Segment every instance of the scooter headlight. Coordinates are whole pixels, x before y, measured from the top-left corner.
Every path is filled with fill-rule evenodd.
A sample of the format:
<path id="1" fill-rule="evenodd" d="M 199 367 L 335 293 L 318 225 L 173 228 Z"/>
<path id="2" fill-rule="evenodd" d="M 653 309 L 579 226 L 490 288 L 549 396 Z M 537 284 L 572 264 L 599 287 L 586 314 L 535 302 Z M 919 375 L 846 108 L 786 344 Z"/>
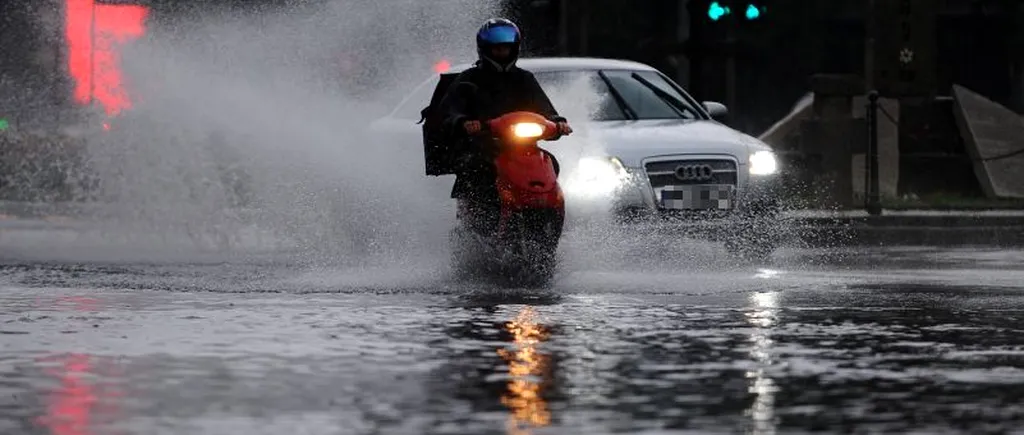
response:
<path id="1" fill-rule="evenodd" d="M 541 124 L 528 122 L 518 123 L 513 125 L 512 129 L 514 137 L 527 139 L 538 138 L 544 134 L 544 128 Z"/>

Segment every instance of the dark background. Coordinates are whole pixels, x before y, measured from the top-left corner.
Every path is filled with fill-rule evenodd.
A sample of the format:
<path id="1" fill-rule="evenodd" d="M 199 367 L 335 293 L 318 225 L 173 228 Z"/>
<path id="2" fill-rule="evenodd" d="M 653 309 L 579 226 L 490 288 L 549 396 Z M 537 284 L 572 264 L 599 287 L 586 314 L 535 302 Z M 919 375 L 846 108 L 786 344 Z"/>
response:
<path id="1" fill-rule="evenodd" d="M 735 25 L 736 86 L 733 124 L 749 133 L 758 134 L 791 110 L 794 103 L 808 90 L 808 76 L 817 73 L 846 73 L 864 76 L 866 24 L 870 9 L 868 0 L 764 0 L 752 2 L 768 8 L 755 22 L 741 18 L 747 2 L 721 0 L 721 4 L 733 3 L 733 20 L 710 21 L 706 13 L 711 0 L 654 0 L 634 1 L 608 0 L 508 0 L 509 11 L 523 26 L 533 53 L 625 58 L 649 63 L 677 79 L 699 99 L 726 102 L 726 57 L 730 50 L 726 42 L 728 25 Z M 933 43 L 915 47 L 921 57 L 930 49 L 934 60 L 929 67 L 933 80 L 925 84 L 928 96 L 949 96 L 952 83 L 957 83 L 1020 112 L 1024 109 L 1021 87 L 1024 81 L 1021 71 L 1021 37 L 1024 26 L 1021 0 L 913 0 L 915 11 L 932 9 L 935 15 L 934 33 L 925 36 Z M 879 34 L 879 52 L 898 53 L 898 47 L 884 47 L 884 34 Z M 567 28 L 567 44 L 560 45 L 560 22 Z M 875 0 L 893 8 L 900 0 Z M 687 62 L 672 62 L 673 57 L 684 57 Z M 925 13 L 915 13 L 915 18 L 928 19 Z"/>
<path id="2" fill-rule="evenodd" d="M 729 124 L 756 137 L 791 110 L 794 104 L 809 91 L 809 77 L 819 73 L 855 74 L 884 88 L 880 80 L 898 68 L 899 49 L 907 45 L 916 51 L 913 84 L 900 98 L 901 191 L 966 189 L 977 194 L 976 182 L 951 114 L 950 89 L 955 82 L 1019 112 L 1024 111 L 1024 0 L 751 0 L 767 10 L 755 22 L 742 19 L 747 1 L 719 0 L 734 12 L 717 22 L 706 16 L 711 0 L 504 0 L 505 14 L 523 26 L 527 54 L 623 58 L 648 63 L 674 78 L 699 99 L 729 103 Z M 48 128 L 72 123 L 76 112 L 65 67 L 61 13 L 64 0 L 3 0 L 0 4 L 0 116 L 21 127 Z M 197 15 L 257 13 L 277 8 L 310 7 L 328 0 L 144 0 L 151 10 L 151 28 L 166 26 L 182 32 Z M 922 167 L 939 174 L 958 173 L 961 177 L 915 177 Z M 734 85 L 731 90 L 727 79 L 730 56 L 734 61 Z M 897 17 L 904 6 L 913 10 L 908 19 Z M 873 36 L 873 57 L 866 42 Z M 438 25 L 424 22 L 425 29 Z"/>
<path id="3" fill-rule="evenodd" d="M 730 105 L 730 125 L 756 137 L 786 115 L 807 91 L 813 74 L 853 74 L 864 80 L 866 88 L 880 89 L 883 96 L 900 99 L 899 127 L 900 175 L 898 191 L 925 195 L 978 197 L 982 194 L 964 142 L 956 127 L 950 97 L 952 84 L 959 84 L 1019 113 L 1024 112 L 1024 0 L 720 0 L 732 9 L 732 14 L 716 22 L 706 15 L 711 0 L 507 0 L 508 10 L 526 30 L 530 49 L 539 54 L 625 58 L 648 63 L 680 82 L 699 100 L 719 101 Z M 742 17 L 748 2 L 768 9 L 758 20 L 748 21 Z M 900 67 L 899 54 L 904 46 L 915 50 L 915 60 L 910 67 Z M 731 92 L 727 81 L 729 56 L 734 58 L 735 79 Z M 900 75 L 909 72 L 914 78 L 897 89 L 892 85 Z"/>
<path id="4" fill-rule="evenodd" d="M 535 55 L 562 55 L 624 58 L 649 63 L 676 79 L 700 99 L 727 102 L 726 61 L 729 52 L 735 53 L 736 80 L 732 124 L 755 135 L 783 116 L 806 91 L 809 76 L 816 73 L 850 73 L 864 76 L 867 0 L 754 0 L 768 10 L 756 21 L 744 21 L 741 16 L 746 2 L 723 0 L 723 4 L 732 3 L 733 14 L 715 23 L 707 18 L 708 0 L 505 0 L 507 13 L 524 27 L 528 52 Z M 933 95 L 948 95 L 951 84 L 958 83 L 1019 111 L 1023 110 L 1020 37 L 1024 30 L 1021 0 L 912 0 L 916 7 L 934 7 L 935 14 L 933 81 L 927 85 Z M 67 102 L 69 85 L 63 75 L 58 32 L 41 28 L 32 17 L 33 8 L 60 8 L 60 0 L 4 0 L 0 5 L 0 111 L 17 111 L 39 117 L 41 108 Z M 292 6 L 308 2 L 276 0 L 148 0 L 154 19 L 185 22 L 189 15 Z M 734 26 L 736 42 L 731 48 L 726 42 L 729 26 Z M 58 69 L 39 61 L 39 57 L 52 56 Z M 895 3 L 901 0 L 874 0 Z"/>

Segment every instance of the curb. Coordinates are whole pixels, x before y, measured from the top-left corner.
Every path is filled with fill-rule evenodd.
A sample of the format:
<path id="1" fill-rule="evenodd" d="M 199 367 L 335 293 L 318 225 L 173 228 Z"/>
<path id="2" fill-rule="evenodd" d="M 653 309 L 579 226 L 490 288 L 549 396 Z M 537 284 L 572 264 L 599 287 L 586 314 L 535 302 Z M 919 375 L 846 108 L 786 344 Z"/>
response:
<path id="1" fill-rule="evenodd" d="M 959 246 L 982 245 L 1004 247 L 1024 247 L 1024 210 L 948 211 L 922 210 L 884 210 L 881 216 L 869 216 L 865 211 L 796 210 L 784 212 L 777 223 L 783 230 L 781 244 L 811 247 L 873 246 L 891 245 L 926 246 Z M 86 225 L 90 216 L 100 216 L 107 206 L 100 203 L 30 203 L 11 201 L 0 201 L 0 230 L 21 230 L 78 229 Z M 665 226 L 635 227 L 636 231 L 662 233 L 668 237 L 716 239 L 736 228 L 727 222 L 704 221 Z M 238 209 L 239 214 L 254 213 L 256 210 Z"/>
<path id="2" fill-rule="evenodd" d="M 801 226 L 824 227 L 886 227 L 895 228 L 918 227 L 936 227 L 949 228 L 972 227 L 1011 227 L 1024 226 L 1024 216 L 1002 215 L 980 215 L 946 216 L 941 215 L 931 216 L 898 215 L 894 216 L 860 217 L 790 217 L 785 219 Z"/>
<path id="3" fill-rule="evenodd" d="M 989 226 L 851 226 L 795 225 L 794 230 L 796 238 L 806 247 L 876 246 L 893 245 L 916 246 L 966 246 L 979 245 L 1003 247 L 1024 247 L 1024 225 Z"/>
<path id="4" fill-rule="evenodd" d="M 46 231 L 69 230 L 81 230 L 85 228 L 84 224 L 74 219 L 61 216 L 56 216 L 30 219 L 22 218 L 15 218 L 5 215 L 0 215 L 0 232 L 7 231 Z"/>
<path id="5" fill-rule="evenodd" d="M 95 203 L 31 203 L 15 201 L 0 201 L 0 216 L 16 219 L 56 219 L 75 220 L 70 216 L 88 215 L 104 208 L 103 204 Z"/>
<path id="6" fill-rule="evenodd" d="M 834 213 L 810 212 L 804 211 L 792 213 L 785 219 L 794 230 L 798 240 L 811 247 L 844 246 L 878 246 L 895 244 L 913 246 L 958 246 L 981 245 L 1007 247 L 1024 247 L 1024 210 L 994 210 L 973 212 L 921 211 L 891 212 L 878 216 L 869 216 L 862 212 Z"/>
<path id="7" fill-rule="evenodd" d="M 878 219 L 846 218 L 800 218 L 786 217 L 770 223 L 771 229 L 756 226 L 749 230 L 755 234 L 776 229 L 777 240 L 781 246 L 812 248 L 833 248 L 862 246 L 975 246 L 1024 247 L 1024 216 L 969 218 L 941 216 L 931 217 L 910 216 Z M 656 224 L 633 226 L 633 230 L 641 234 L 656 234 L 664 237 L 716 241 L 723 241 L 726 236 L 737 235 L 736 231 L 744 231 L 734 222 L 706 221 L 663 225 Z"/>

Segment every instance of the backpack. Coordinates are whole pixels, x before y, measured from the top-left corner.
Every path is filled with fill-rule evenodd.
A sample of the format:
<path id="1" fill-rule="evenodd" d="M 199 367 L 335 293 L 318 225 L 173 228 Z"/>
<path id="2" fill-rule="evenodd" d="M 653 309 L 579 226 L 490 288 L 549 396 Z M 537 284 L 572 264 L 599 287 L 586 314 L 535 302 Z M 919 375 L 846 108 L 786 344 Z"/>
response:
<path id="1" fill-rule="evenodd" d="M 421 110 L 421 120 L 417 123 L 422 125 L 422 135 L 424 151 L 425 173 L 429 176 L 441 176 L 455 173 L 457 154 L 453 144 L 449 141 L 442 129 L 442 124 L 444 120 L 444 114 L 437 110 L 440 103 L 454 79 L 458 77 L 459 73 L 442 73 L 432 95 L 429 105 Z"/>

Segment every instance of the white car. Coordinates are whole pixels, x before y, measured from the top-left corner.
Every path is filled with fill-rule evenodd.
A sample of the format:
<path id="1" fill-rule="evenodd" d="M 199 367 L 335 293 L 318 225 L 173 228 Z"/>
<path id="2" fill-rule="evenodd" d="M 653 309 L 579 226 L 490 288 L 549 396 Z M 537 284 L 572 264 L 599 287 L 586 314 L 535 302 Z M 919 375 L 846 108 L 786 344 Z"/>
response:
<path id="1" fill-rule="evenodd" d="M 681 86 L 648 65 L 630 61 L 588 58 L 523 58 L 517 65 L 534 73 L 559 112 L 571 121 L 575 134 L 544 146 L 561 162 L 561 177 L 571 215 L 573 210 L 606 211 L 624 225 L 643 224 L 692 229 L 713 228 L 712 235 L 723 236 L 730 251 L 761 258 L 773 252 L 776 241 L 772 231 L 777 227 L 779 170 L 775 154 L 767 144 L 716 121 L 727 114 L 726 106 L 713 102 L 697 103 Z M 428 105 L 439 79 L 436 74 L 419 85 L 393 112 L 372 124 L 371 129 L 377 133 L 396 135 L 420 143 L 420 111 Z M 449 72 L 459 72 L 469 65 L 454 66 Z"/>

